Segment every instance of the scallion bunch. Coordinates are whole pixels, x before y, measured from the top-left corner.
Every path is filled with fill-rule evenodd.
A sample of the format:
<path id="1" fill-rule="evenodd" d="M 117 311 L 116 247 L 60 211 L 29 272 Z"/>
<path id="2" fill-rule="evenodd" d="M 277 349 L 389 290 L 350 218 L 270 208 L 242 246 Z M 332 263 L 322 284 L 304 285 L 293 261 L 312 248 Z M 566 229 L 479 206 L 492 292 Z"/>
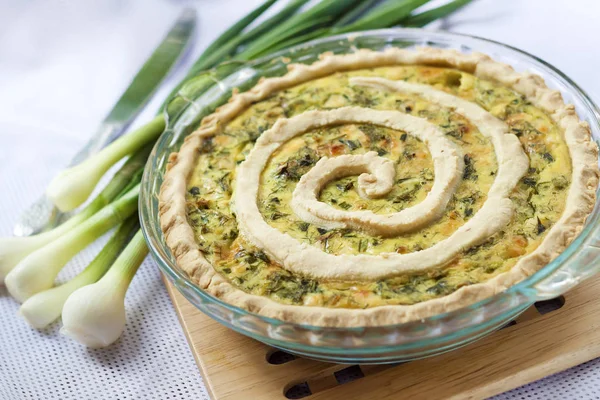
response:
<path id="1" fill-rule="evenodd" d="M 19 312 L 31 326 L 41 329 L 62 316 L 64 334 L 88 346 L 103 347 L 113 343 L 122 333 L 125 323 L 124 298 L 131 280 L 148 251 L 140 231 L 137 214 L 140 178 L 152 146 L 165 127 L 164 117 L 160 115 L 142 127 L 123 136 L 80 164 L 61 173 L 48 186 L 47 195 L 61 211 L 74 210 L 85 202 L 106 172 L 116 163 L 127 157 L 126 162 L 97 197 L 65 223 L 49 231 L 30 237 L 0 239 L 0 282 L 4 281 L 11 295 L 23 303 Z M 248 61 L 314 39 L 343 33 L 399 26 L 419 27 L 446 16 L 467 4 L 472 0 L 451 0 L 437 8 L 418 12 L 430 0 L 323 0 L 308 8 L 308 0 L 289 0 L 283 8 L 266 20 L 250 26 L 278 0 L 267 0 L 228 29 L 209 46 L 195 62 L 182 82 L 175 87 L 171 95 L 175 95 L 184 85 L 202 72 L 226 61 Z M 116 227 L 116 231 L 95 259 L 75 278 L 59 286 L 53 287 L 57 275 L 69 260 L 103 234 Z M 240 64 L 230 63 L 231 73 Z M 214 82 L 208 81 L 203 83 L 207 90 Z"/>

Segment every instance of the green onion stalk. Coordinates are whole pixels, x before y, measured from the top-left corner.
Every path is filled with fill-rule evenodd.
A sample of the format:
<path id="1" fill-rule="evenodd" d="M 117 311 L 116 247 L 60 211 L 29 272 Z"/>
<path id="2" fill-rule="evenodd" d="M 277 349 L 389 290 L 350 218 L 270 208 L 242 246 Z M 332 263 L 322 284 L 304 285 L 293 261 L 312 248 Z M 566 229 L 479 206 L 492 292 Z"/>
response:
<path id="1" fill-rule="evenodd" d="M 70 295 L 64 305 L 62 312 L 62 319 L 63 325 L 61 333 L 89 347 L 96 348 L 108 346 L 118 339 L 124 330 L 126 319 L 125 306 L 124 301 L 127 290 L 136 272 L 148 253 L 148 249 L 141 231 L 139 230 L 105 275 L 97 282 L 80 288 Z"/>
<path id="2" fill-rule="evenodd" d="M 60 174 L 48 186 L 47 195 L 61 211 L 73 210 L 85 202 L 105 173 L 118 161 L 129 156 L 128 160 L 102 192 L 79 213 L 57 228 L 32 237 L 0 239 L 0 283 L 3 279 L 11 295 L 23 303 L 19 312 L 36 329 L 46 326 L 57 318 L 62 309 L 63 333 L 88 346 L 103 347 L 118 339 L 125 325 L 124 297 L 131 280 L 148 251 L 140 231 L 123 250 L 130 233 L 137 228 L 135 214 L 137 210 L 140 177 L 151 147 L 166 127 L 162 113 L 145 125 L 119 138 L 92 157 Z M 418 12 L 430 0 L 322 0 L 307 8 L 308 0 L 290 0 L 282 9 L 254 27 L 247 28 L 278 0 L 267 0 L 228 29 L 211 44 L 195 62 L 184 79 L 175 88 L 169 97 L 178 93 L 184 85 L 193 85 L 195 89 L 207 90 L 216 83 L 210 73 L 203 72 L 222 64 L 220 72 L 233 73 L 248 61 L 314 39 L 343 33 L 402 25 L 421 26 L 448 15 L 467 4 L 472 0 L 454 0 L 428 11 Z M 72 257 L 116 225 L 120 226 L 101 252 L 83 272 L 63 285 L 52 288 L 57 274 Z"/>

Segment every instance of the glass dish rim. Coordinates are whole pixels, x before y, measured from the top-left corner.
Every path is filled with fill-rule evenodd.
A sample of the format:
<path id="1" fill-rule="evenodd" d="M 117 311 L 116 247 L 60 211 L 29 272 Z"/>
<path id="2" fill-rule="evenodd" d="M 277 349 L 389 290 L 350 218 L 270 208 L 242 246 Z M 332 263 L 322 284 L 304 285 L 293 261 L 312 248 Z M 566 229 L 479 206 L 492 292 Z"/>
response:
<path id="1" fill-rule="evenodd" d="M 532 59 L 551 71 L 567 83 L 578 94 L 595 117 L 595 122 L 600 128 L 600 108 L 580 86 L 564 73 L 547 62 L 532 54 L 518 48 L 497 41 L 463 33 L 429 30 L 417 28 L 393 28 L 349 33 L 343 34 L 315 40 L 250 61 L 241 63 L 249 68 L 284 56 L 298 50 L 340 40 L 359 37 L 396 35 L 400 32 L 433 34 L 452 40 L 462 39 L 473 40 L 495 45 L 517 53 L 521 56 Z M 264 316 L 230 304 L 206 292 L 191 281 L 184 272 L 163 258 L 151 239 L 151 233 L 147 226 L 146 213 L 141 212 L 142 230 L 152 254 L 160 269 L 167 274 L 170 279 L 191 289 L 204 300 L 216 304 L 242 316 L 246 315 L 258 318 L 263 321 L 274 326 L 287 325 L 307 330 L 351 332 L 361 332 L 372 327 L 367 326 L 355 327 L 333 327 L 313 325 L 285 321 Z M 494 301 L 501 296 L 511 295 L 529 290 L 536 290 L 532 286 L 548 278 L 562 266 L 581 249 L 585 241 L 589 240 L 595 225 L 590 218 L 586 223 L 581 231 L 565 250 L 549 263 L 533 274 L 502 292 L 456 310 L 434 315 L 423 320 L 434 322 L 460 313 L 468 308 L 478 308 Z M 394 329 L 407 323 L 387 325 L 377 325 L 377 329 Z M 139 201 L 141 210 L 145 209 L 144 196 L 153 194 L 146 193 L 142 190 Z M 170 122 L 165 108 L 165 117 L 167 121 L 167 127 L 165 131 L 169 130 Z M 598 197 L 600 188 L 598 188 L 595 209 L 599 205 Z M 155 156 L 159 140 L 152 153 L 151 158 Z M 148 173 L 144 172 L 143 180 L 148 179 Z M 167 101 L 167 106 L 177 95 Z M 596 220 L 600 220 L 600 216 L 596 215 Z M 152 162 L 149 158 L 148 165 Z M 166 251 L 171 253 L 167 247 Z"/>

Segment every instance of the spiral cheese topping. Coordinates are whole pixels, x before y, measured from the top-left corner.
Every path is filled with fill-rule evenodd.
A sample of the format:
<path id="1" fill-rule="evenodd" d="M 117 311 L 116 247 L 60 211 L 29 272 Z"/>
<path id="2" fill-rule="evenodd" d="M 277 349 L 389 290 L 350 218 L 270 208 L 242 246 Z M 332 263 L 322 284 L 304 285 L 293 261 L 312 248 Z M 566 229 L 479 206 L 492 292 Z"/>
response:
<path id="1" fill-rule="evenodd" d="M 321 159 L 312 170 L 301 178 L 293 193 L 292 207 L 297 215 L 307 222 L 329 228 L 350 227 L 381 235 L 391 235 L 417 228 L 437 218 L 445 207 L 463 171 L 460 153 L 438 129 L 425 120 L 394 111 L 382 111 L 353 107 L 344 107 L 329 111 L 309 111 L 292 118 L 277 121 L 272 128 L 263 133 L 246 159 L 239 167 L 234 199 L 240 230 L 246 238 L 289 271 L 320 279 L 369 280 L 393 277 L 403 273 L 429 269 L 446 263 L 463 250 L 485 240 L 506 226 L 513 214 L 513 205 L 508 196 L 528 169 L 528 160 L 516 136 L 509 134 L 507 125 L 477 105 L 430 87 L 378 78 L 357 77 L 351 80 L 351 84 L 415 93 L 443 106 L 451 108 L 473 121 L 480 131 L 492 139 L 498 162 L 497 177 L 488 195 L 488 200 L 475 216 L 448 238 L 427 249 L 408 254 L 383 253 L 378 255 L 340 255 L 330 254 L 301 242 L 269 225 L 264 219 L 257 205 L 258 189 L 262 172 L 271 156 L 281 145 L 296 136 L 314 128 L 341 123 L 368 123 L 405 131 L 421 139 L 430 147 L 435 169 L 435 182 L 431 191 L 422 203 L 390 215 L 378 215 L 370 211 L 345 212 L 319 202 L 317 197 L 324 184 L 334 179 L 359 173 L 359 187 L 366 196 L 380 196 L 390 191 L 394 175 L 390 163 L 371 152 L 358 156 L 342 156 L 331 159 Z"/>

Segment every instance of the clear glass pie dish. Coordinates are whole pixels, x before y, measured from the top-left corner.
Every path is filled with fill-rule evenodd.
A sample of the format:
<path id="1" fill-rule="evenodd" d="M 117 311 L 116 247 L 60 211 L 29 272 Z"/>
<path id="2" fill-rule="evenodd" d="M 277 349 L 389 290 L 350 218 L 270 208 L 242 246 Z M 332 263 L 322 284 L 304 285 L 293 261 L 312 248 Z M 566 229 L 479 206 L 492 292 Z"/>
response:
<path id="1" fill-rule="evenodd" d="M 388 363 L 406 361 L 442 353 L 467 344 L 505 325 L 535 302 L 557 297 L 600 270 L 600 236 L 598 223 L 600 216 L 597 203 L 582 232 L 560 256 L 533 275 L 499 294 L 458 310 L 413 322 L 387 326 L 348 328 L 330 328 L 290 323 L 258 315 L 226 303 L 202 290 L 179 269 L 164 240 L 158 218 L 158 196 L 169 155 L 178 150 L 185 137 L 197 127 L 202 118 L 227 101 L 234 89 L 244 91 L 254 86 L 261 77 L 273 77 L 285 74 L 289 63 L 313 63 L 322 52 L 347 53 L 363 48 L 381 50 L 391 46 L 407 48 L 418 46 L 453 48 L 463 52 L 478 51 L 511 65 L 518 71 L 530 71 L 543 77 L 548 86 L 561 92 L 566 102 L 574 104 L 581 119 L 590 124 L 594 140 L 598 143 L 600 139 L 600 111 L 590 98 L 569 78 L 543 61 L 521 51 L 499 43 L 469 36 L 415 29 L 392 29 L 345 35 L 316 41 L 252 62 L 241 64 L 225 64 L 190 81 L 166 106 L 167 129 L 158 141 L 149 159 L 142 183 L 140 210 L 143 230 L 153 256 L 162 272 L 188 300 L 200 310 L 231 329 L 265 343 L 298 355 L 326 361 L 346 363 Z"/>

